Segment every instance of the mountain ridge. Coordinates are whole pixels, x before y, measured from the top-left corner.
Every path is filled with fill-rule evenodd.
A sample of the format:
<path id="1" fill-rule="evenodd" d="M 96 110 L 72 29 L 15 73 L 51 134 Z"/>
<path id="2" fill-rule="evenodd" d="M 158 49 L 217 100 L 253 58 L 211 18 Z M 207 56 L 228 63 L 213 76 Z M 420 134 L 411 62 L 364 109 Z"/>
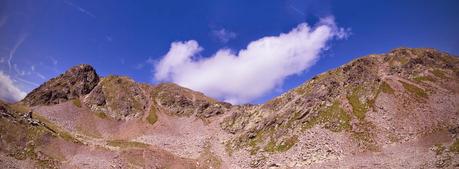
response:
<path id="1" fill-rule="evenodd" d="M 315 76 L 303 84 L 284 93 L 262 104 L 233 105 L 210 98 L 201 93 L 170 83 L 152 85 L 137 83 L 128 77 L 116 76 L 99 77 L 90 65 L 77 65 L 59 76 L 50 80 L 31 92 L 19 103 L 3 106 L 7 109 L 17 109 L 20 115 L 30 113 L 31 118 L 53 126 L 59 138 L 71 138 L 83 144 L 80 148 L 87 146 L 103 147 L 105 153 L 122 155 L 135 149 L 144 153 L 153 151 L 168 157 L 142 158 L 144 162 L 134 162 L 126 157 L 117 160 L 117 164 L 112 163 L 110 155 L 104 156 L 102 162 L 88 161 L 71 155 L 65 160 L 56 160 L 56 167 L 74 167 L 82 165 L 81 161 L 87 161 L 92 167 L 114 165 L 122 167 L 158 168 L 163 167 L 188 168 L 335 168 L 339 166 L 347 168 L 362 166 L 377 167 L 379 163 L 384 163 L 390 168 L 398 168 L 405 165 L 416 168 L 423 167 L 450 167 L 459 166 L 458 154 L 454 145 L 458 144 L 457 132 L 459 121 L 459 58 L 431 48 L 397 48 L 385 54 L 375 54 L 358 58 L 339 67 Z M 95 158 L 101 158 L 91 149 L 84 152 Z M 174 160 L 183 165 L 173 166 Z M 413 152 L 424 152 L 424 155 L 413 154 Z M 397 157 L 405 156 L 405 160 L 397 159 Z M 357 159 L 352 163 L 348 159 Z"/>

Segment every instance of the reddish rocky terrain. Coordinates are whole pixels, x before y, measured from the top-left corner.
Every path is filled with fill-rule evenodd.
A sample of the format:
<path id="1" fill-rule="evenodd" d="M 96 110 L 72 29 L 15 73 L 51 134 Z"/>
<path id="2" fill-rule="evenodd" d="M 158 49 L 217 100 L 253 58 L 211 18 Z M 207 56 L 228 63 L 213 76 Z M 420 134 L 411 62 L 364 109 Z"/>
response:
<path id="1" fill-rule="evenodd" d="M 137 83 L 128 77 L 118 76 L 99 77 L 91 65 L 79 65 L 50 80 L 28 94 L 22 101 L 12 104 L 0 102 L 0 168 L 292 168 L 459 168 L 459 58 L 433 49 L 419 49 L 399 48 L 384 54 L 378 54 L 362 57 L 333 70 L 318 75 L 301 85 L 263 104 L 257 105 L 233 105 L 210 98 L 201 93 L 170 83 L 153 85 Z"/>

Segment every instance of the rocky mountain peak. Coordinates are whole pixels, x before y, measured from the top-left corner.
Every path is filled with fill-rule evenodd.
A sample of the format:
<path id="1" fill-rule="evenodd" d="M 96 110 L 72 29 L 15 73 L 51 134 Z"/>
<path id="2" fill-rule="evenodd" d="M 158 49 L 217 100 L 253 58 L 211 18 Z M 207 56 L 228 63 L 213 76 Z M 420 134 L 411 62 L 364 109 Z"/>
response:
<path id="1" fill-rule="evenodd" d="M 99 77 L 94 68 L 87 64 L 81 64 L 70 68 L 64 73 L 52 79 L 41 85 L 28 94 L 22 101 L 26 104 L 32 106 L 57 104 L 69 100 L 74 99 L 87 94 L 97 85 L 99 81 Z"/>
<path id="2" fill-rule="evenodd" d="M 86 96 L 84 101 L 89 108 L 95 112 L 104 113 L 116 119 L 129 119 L 140 116 L 147 110 L 147 106 L 149 103 L 148 95 L 144 92 L 140 85 L 130 78 L 125 76 L 116 76 L 110 75 L 110 76 L 101 78 L 100 83 Z"/>

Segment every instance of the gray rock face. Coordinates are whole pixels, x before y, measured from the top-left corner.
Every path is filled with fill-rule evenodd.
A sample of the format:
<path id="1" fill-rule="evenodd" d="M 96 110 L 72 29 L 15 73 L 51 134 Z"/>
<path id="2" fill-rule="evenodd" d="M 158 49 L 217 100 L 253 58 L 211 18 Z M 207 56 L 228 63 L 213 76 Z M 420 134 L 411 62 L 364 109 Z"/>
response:
<path id="1" fill-rule="evenodd" d="M 46 82 L 39 87 L 35 89 L 26 96 L 26 97 L 21 101 L 30 106 L 43 105 L 49 105 L 56 104 L 64 102 L 68 100 L 74 99 L 87 94 L 97 85 L 99 81 L 99 77 L 96 72 L 94 68 L 89 65 L 85 64 L 81 64 L 73 67 L 68 70 L 63 74 Z"/>
<path id="2" fill-rule="evenodd" d="M 89 105 L 102 106 L 106 105 L 106 98 L 103 92 L 102 85 L 97 85 L 93 90 L 88 96 L 86 100 L 88 101 L 86 101 Z"/>

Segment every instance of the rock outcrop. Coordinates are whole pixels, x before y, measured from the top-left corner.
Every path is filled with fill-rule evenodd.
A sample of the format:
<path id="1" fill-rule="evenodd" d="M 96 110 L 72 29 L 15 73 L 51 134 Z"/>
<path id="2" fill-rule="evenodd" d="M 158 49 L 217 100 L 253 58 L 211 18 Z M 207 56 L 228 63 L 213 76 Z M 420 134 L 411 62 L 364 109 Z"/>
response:
<path id="1" fill-rule="evenodd" d="M 164 83 L 153 87 L 151 90 L 152 101 L 153 99 L 157 105 L 165 110 L 172 115 L 182 116 L 186 116 L 195 115 L 198 117 L 207 118 L 213 116 L 222 114 L 231 107 L 231 104 L 223 102 L 220 102 L 216 100 L 206 96 L 203 94 L 177 85 L 172 83 Z"/>
<path id="2" fill-rule="evenodd" d="M 22 101 L 26 104 L 32 106 L 43 105 L 47 105 L 58 104 L 69 100 L 78 98 L 87 94 L 97 85 L 99 81 L 99 77 L 93 67 L 85 64 L 81 64 L 73 67 L 68 70 L 64 73 L 52 79 L 41 85 L 28 94 Z"/>
<path id="3" fill-rule="evenodd" d="M 99 113 L 104 113 L 111 117 L 115 119 L 121 120 L 125 120 L 130 119 L 141 117 L 148 108 L 150 100 L 146 94 L 141 88 L 140 85 L 135 82 L 131 79 L 127 77 L 119 76 L 109 76 L 107 77 L 101 78 L 101 80 L 97 86 L 86 97 L 84 101 L 89 108 L 93 111 Z"/>

